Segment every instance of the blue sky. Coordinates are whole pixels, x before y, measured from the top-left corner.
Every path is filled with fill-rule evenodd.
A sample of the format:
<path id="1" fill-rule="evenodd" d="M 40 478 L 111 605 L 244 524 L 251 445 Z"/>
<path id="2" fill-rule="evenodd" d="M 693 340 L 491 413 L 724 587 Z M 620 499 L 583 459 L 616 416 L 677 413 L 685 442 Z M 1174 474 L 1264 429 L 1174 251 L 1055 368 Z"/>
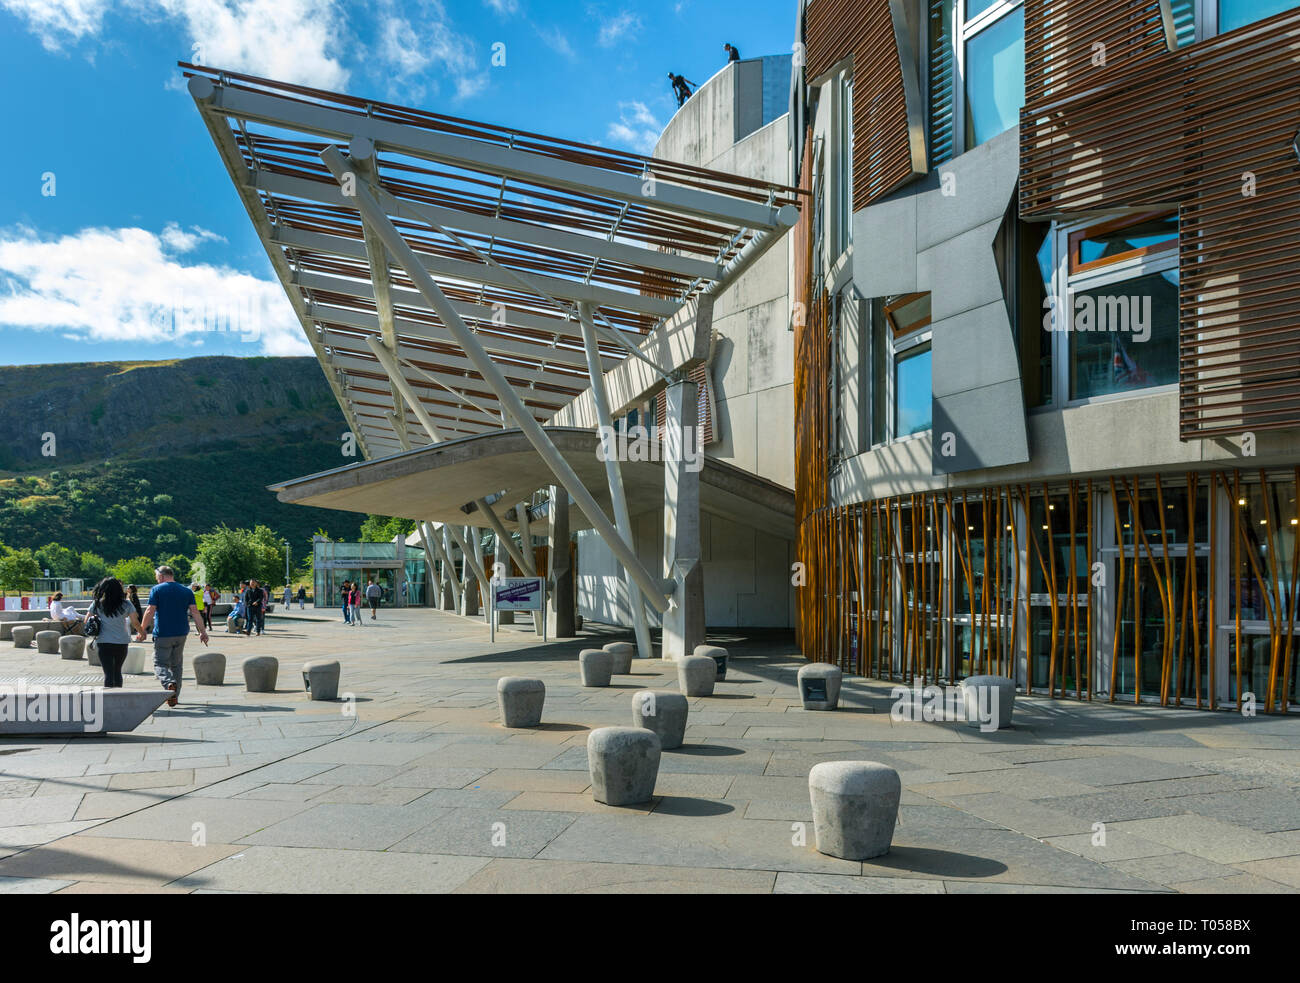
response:
<path id="1" fill-rule="evenodd" d="M 205 354 L 305 354 L 310 352 L 179 75 L 175 62 L 195 58 L 209 64 L 593 143 L 646 152 L 675 108 L 666 76 L 669 68 L 701 83 L 725 64 L 724 41 L 732 41 L 744 58 L 790 51 L 797 0 L 698 0 L 594 3 L 529 0 L 100 0 L 0 0 L 0 81 L 10 142 L 0 161 L 0 364 L 176 358 Z M 215 330 L 203 311 L 235 304 L 255 330 Z M 495 42 L 505 43 L 505 67 L 491 65 Z"/>

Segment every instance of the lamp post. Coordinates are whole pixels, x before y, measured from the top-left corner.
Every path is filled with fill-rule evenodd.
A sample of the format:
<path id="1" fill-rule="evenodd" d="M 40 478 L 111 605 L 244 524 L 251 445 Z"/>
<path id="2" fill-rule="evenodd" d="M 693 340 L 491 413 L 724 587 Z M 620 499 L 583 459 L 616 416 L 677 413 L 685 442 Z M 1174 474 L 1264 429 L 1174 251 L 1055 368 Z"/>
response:
<path id="1" fill-rule="evenodd" d="M 290 543 L 287 539 L 283 541 L 285 548 L 285 585 L 287 589 L 290 585 Z"/>

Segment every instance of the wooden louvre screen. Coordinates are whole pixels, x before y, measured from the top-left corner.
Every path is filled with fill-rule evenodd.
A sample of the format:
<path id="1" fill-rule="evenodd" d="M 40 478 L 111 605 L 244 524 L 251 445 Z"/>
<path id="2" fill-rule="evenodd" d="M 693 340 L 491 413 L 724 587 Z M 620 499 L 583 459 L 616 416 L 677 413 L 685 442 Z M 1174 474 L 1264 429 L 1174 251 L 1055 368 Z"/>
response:
<path id="1" fill-rule="evenodd" d="M 697 385 L 697 402 L 698 420 L 703 436 L 701 446 L 709 446 L 717 441 L 714 416 L 714 396 L 708 364 L 700 364 L 691 369 L 688 375 L 689 379 Z M 661 427 L 667 417 L 666 390 L 658 393 L 655 397 L 655 420 Z"/>
<path id="2" fill-rule="evenodd" d="M 1300 124 L 1300 10 L 1291 10 L 1212 39 L 1171 50 L 1157 0 L 1026 0 L 1026 106 L 1022 112 L 1020 210 L 1026 219 L 1164 205 L 1180 208 L 1180 437 L 1197 439 L 1300 426 L 1300 321 L 1300 153 L 1295 146 Z"/>
<path id="3" fill-rule="evenodd" d="M 805 24 L 806 78 L 812 81 L 849 56 L 853 58 L 853 210 L 864 208 L 924 170 L 924 161 L 913 162 L 903 74 L 889 0 L 811 0 L 807 7 Z"/>

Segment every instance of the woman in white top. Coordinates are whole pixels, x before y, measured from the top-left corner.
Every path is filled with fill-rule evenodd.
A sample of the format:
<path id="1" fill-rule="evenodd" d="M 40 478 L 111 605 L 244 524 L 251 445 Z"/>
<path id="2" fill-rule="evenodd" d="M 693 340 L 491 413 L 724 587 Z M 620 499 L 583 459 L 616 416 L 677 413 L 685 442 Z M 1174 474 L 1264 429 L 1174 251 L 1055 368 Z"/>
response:
<path id="1" fill-rule="evenodd" d="M 72 604 L 63 604 L 63 594 L 59 591 L 52 596 L 49 606 L 50 618 L 61 623 L 63 633 L 67 634 L 78 630 L 82 620 Z"/>

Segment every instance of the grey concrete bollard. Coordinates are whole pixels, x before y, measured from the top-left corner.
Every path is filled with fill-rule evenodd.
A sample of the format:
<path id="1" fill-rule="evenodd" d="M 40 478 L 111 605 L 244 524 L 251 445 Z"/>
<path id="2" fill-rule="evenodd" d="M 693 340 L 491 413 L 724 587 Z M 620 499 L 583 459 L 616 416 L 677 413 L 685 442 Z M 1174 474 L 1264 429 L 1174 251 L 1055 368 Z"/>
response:
<path id="1" fill-rule="evenodd" d="M 86 648 L 87 660 L 89 665 L 103 668 L 99 657 L 98 646 L 95 639 L 91 639 Z"/>
<path id="2" fill-rule="evenodd" d="M 728 651 L 724 647 L 702 644 L 695 647 L 693 654 L 697 656 L 707 656 L 715 660 L 717 668 L 715 681 L 725 681 L 728 661 Z"/>
<path id="3" fill-rule="evenodd" d="M 630 674 L 632 660 L 635 654 L 635 647 L 629 642 L 612 642 L 605 645 L 602 649 L 612 654 L 612 673 L 617 674 Z"/>
<path id="4" fill-rule="evenodd" d="M 60 652 L 59 641 L 62 636 L 61 632 L 47 629 L 35 632 L 35 638 L 38 652 L 45 654 L 57 654 Z"/>
<path id="5" fill-rule="evenodd" d="M 797 679 L 803 709 L 814 711 L 834 711 L 837 707 L 842 681 L 842 671 L 838 666 L 822 663 L 811 663 L 800 668 Z"/>
<path id="6" fill-rule="evenodd" d="M 223 653 L 206 651 L 195 655 L 192 661 L 196 684 L 218 686 L 223 685 L 226 668 L 226 658 Z"/>
<path id="7" fill-rule="evenodd" d="M 688 655 L 677 661 L 679 689 L 685 696 L 711 696 L 714 690 L 717 673 L 716 663 L 710 656 Z"/>
<path id="8" fill-rule="evenodd" d="M 635 692 L 632 701 L 632 726 L 653 731 L 659 736 L 662 750 L 679 748 L 683 743 L 689 710 L 688 698 L 679 693 L 646 690 Z"/>
<path id="9" fill-rule="evenodd" d="M 36 631 L 35 626 L 29 625 L 15 625 L 12 629 L 12 637 L 14 648 L 30 648 Z"/>
<path id="10" fill-rule="evenodd" d="M 962 681 L 962 692 L 967 724 L 985 731 L 991 731 L 1010 727 L 1016 694 L 1014 680 L 1006 677 L 986 675 L 968 677 Z"/>
<path id="11" fill-rule="evenodd" d="M 896 770 L 880 763 L 855 761 L 819 762 L 809 772 L 809 787 L 814 819 L 816 847 L 820 853 L 854 862 L 887 854 L 891 844 L 901 795 L 901 781 Z"/>
<path id="12" fill-rule="evenodd" d="M 612 673 L 613 659 L 612 653 L 599 649 L 583 649 L 579 655 L 581 684 L 586 687 L 604 687 L 609 685 Z"/>
<path id="13" fill-rule="evenodd" d="M 141 644 L 129 644 L 127 657 L 124 661 L 122 669 L 123 674 L 141 675 L 145 673 L 146 655 L 148 655 L 150 663 L 152 663 L 152 647 Z"/>
<path id="14" fill-rule="evenodd" d="M 83 636 L 70 635 L 61 637 L 58 641 L 58 650 L 63 660 L 80 660 L 84 658 L 85 640 Z"/>
<path id="15" fill-rule="evenodd" d="M 340 663 L 336 660 L 314 660 L 303 665 L 302 672 L 305 689 L 313 701 L 331 701 L 337 699 L 341 668 Z"/>
<path id="16" fill-rule="evenodd" d="M 509 728 L 528 728 L 537 727 L 541 721 L 545 697 L 545 686 L 542 680 L 533 678 L 508 676 L 498 679 L 497 690 L 498 703 L 503 726 Z"/>
<path id="17" fill-rule="evenodd" d="M 606 727 L 594 730 L 589 735 L 587 744 L 592 792 L 595 801 L 613 806 L 648 802 L 653 796 L 662 750 L 659 736 L 651 730 L 628 727 Z"/>
<path id="18" fill-rule="evenodd" d="M 245 681 L 247 692 L 274 692 L 278 677 L 278 659 L 268 656 L 259 656 L 244 659 L 241 666 Z"/>

